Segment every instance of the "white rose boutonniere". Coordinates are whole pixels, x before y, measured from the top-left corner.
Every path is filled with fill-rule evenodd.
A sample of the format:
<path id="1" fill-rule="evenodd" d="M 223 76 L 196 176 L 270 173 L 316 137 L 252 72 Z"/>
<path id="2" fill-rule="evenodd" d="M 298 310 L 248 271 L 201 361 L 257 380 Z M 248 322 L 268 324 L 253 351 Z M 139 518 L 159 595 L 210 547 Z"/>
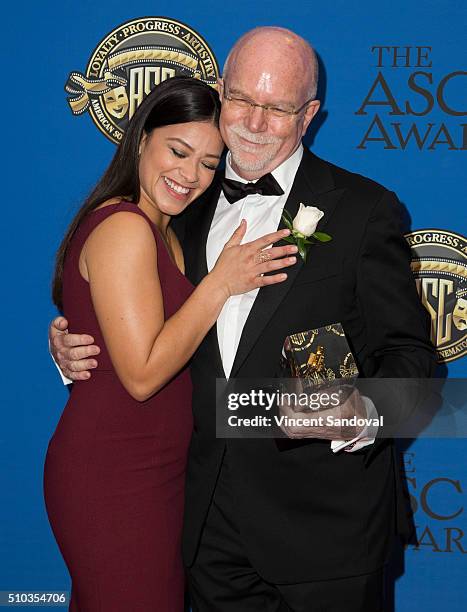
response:
<path id="1" fill-rule="evenodd" d="M 307 237 L 313 234 L 319 221 L 325 214 L 319 209 L 313 206 L 305 206 L 301 203 L 296 217 L 293 220 L 293 229 L 297 232 Z"/>
<path id="2" fill-rule="evenodd" d="M 306 263 L 307 253 L 310 246 L 316 242 L 327 242 L 333 239 L 331 236 L 323 232 L 315 232 L 316 228 L 319 221 L 324 215 L 323 211 L 313 206 L 306 206 L 301 202 L 299 209 L 294 219 L 287 210 L 283 210 L 282 218 L 287 228 L 291 231 L 291 235 L 284 239 L 288 242 L 295 244 L 298 248 L 300 256 Z"/>

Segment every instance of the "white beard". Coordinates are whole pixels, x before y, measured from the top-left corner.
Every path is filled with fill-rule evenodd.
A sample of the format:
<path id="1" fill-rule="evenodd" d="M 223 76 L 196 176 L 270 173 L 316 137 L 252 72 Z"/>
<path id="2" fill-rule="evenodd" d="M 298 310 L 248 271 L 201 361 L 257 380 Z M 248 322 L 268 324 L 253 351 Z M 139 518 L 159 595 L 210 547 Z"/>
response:
<path id="1" fill-rule="evenodd" d="M 254 172 L 263 170 L 275 157 L 282 143 L 281 139 L 275 136 L 252 133 L 242 126 L 237 125 L 229 127 L 231 134 L 229 148 L 234 164 L 240 169 L 247 172 Z M 249 147 L 246 143 L 241 143 L 237 140 L 236 135 L 246 139 L 253 143 L 275 145 L 267 148 L 260 157 L 256 157 L 256 159 L 245 159 L 242 155 L 246 153 L 259 155 L 256 147 Z"/>

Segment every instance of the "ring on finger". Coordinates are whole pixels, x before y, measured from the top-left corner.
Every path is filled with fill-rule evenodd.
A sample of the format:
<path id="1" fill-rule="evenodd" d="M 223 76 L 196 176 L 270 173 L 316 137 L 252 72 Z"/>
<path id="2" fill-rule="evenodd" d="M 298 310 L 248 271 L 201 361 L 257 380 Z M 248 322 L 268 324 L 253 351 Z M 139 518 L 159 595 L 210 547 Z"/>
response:
<path id="1" fill-rule="evenodd" d="M 270 260 L 271 258 L 270 254 L 263 250 L 263 251 L 258 252 L 255 259 L 257 264 L 265 263 L 266 262 Z"/>

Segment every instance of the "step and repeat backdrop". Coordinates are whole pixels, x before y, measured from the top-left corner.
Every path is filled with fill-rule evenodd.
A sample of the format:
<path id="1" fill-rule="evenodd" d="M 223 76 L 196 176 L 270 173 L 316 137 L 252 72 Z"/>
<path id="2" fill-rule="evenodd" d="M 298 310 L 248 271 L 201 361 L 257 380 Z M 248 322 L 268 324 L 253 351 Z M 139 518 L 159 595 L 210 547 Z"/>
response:
<path id="1" fill-rule="evenodd" d="M 309 39 L 319 54 L 321 77 L 319 95 L 323 105 L 305 140 L 312 151 L 340 166 L 371 177 L 395 191 L 406 208 L 407 238 L 413 253 L 412 267 L 420 297 L 430 315 L 432 339 L 438 350 L 440 377 L 461 378 L 467 375 L 467 211 L 466 192 L 467 126 L 467 72 L 465 42 L 466 3 L 456 0 L 396 1 L 379 3 L 363 0 L 355 5 L 339 0 L 317 3 L 301 0 L 285 4 L 279 1 L 214 3 L 207 0 L 97 3 L 84 0 L 78 3 L 29 3 L 3 8 L 4 71 L 3 120 L 4 179 L 3 219 L 3 404 L 1 429 L 0 590 L 35 591 L 69 590 L 69 577 L 49 528 L 42 497 L 42 472 L 46 446 L 68 397 L 47 352 L 47 325 L 56 313 L 49 297 L 54 255 L 68 222 L 111 158 L 136 108 L 155 85 L 182 73 L 215 84 L 230 47 L 243 32 L 258 25 L 282 25 Z M 400 468 L 406 475 L 408 503 L 417 529 L 411 544 L 394 552 L 388 589 L 389 609 L 401 612 L 448 610 L 454 612 L 465 610 L 467 448 L 463 439 L 404 440 L 399 444 Z"/>

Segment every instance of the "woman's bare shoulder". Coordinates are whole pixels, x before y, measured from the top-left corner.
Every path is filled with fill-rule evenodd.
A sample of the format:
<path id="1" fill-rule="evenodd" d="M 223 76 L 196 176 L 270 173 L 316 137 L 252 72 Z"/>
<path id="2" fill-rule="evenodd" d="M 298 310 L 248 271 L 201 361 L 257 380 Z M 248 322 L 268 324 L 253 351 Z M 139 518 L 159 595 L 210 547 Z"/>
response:
<path id="1" fill-rule="evenodd" d="M 120 203 L 127 200 L 128 199 L 122 196 L 118 196 L 120 197 L 115 197 L 108 200 L 107 200 L 95 208 L 94 210 L 98 210 L 106 207 L 112 205 Z"/>

